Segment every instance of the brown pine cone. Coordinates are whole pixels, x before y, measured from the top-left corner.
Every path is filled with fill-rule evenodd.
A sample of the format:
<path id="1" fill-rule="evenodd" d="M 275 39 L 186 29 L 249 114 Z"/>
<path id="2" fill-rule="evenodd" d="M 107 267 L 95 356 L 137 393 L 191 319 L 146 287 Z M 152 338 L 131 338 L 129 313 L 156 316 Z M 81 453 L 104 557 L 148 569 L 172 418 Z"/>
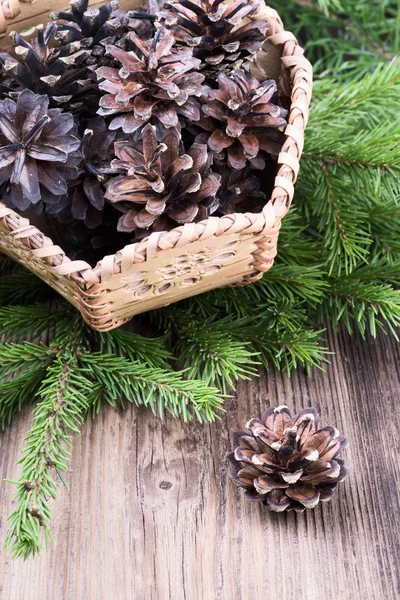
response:
<path id="1" fill-rule="evenodd" d="M 88 122 L 87 128 L 84 132 L 80 149 L 82 160 L 79 166 L 79 177 L 72 182 L 69 192 L 71 205 L 70 209 L 72 218 L 83 221 L 89 229 L 97 228 L 103 221 L 104 200 L 105 184 L 109 175 L 115 173 L 110 164 L 113 153 L 113 143 L 117 133 L 108 129 L 103 119 L 98 116 Z"/>
<path id="2" fill-rule="evenodd" d="M 165 8 L 161 13 L 161 22 L 172 31 L 177 41 L 194 48 L 194 56 L 202 60 L 202 68 L 209 76 L 223 71 L 230 73 L 237 67 L 247 63 L 252 60 L 266 38 L 265 34 L 269 25 L 264 21 L 251 21 L 244 24 L 244 20 L 259 10 L 258 4 L 249 0 L 238 0 L 232 3 L 226 3 L 221 0 L 173 0 L 165 3 Z"/>
<path id="3" fill-rule="evenodd" d="M 254 171 L 247 167 L 241 170 L 234 170 L 225 165 L 221 172 L 221 186 L 217 193 L 218 209 L 218 214 L 221 215 L 231 214 L 237 212 L 259 212 L 266 203 L 266 195 L 260 189 L 260 178 L 254 175 Z"/>
<path id="4" fill-rule="evenodd" d="M 55 24 L 49 24 L 45 28 L 38 26 L 36 32 L 36 36 L 29 42 L 16 32 L 11 34 L 14 44 L 12 54 L 1 52 L 0 57 L 4 70 L 8 77 L 8 91 L 10 96 L 14 97 L 13 92 L 20 92 L 25 89 L 29 89 L 35 93 L 48 95 L 51 106 L 62 106 L 69 110 L 76 109 L 88 104 L 91 95 L 97 96 L 98 92 L 96 83 L 90 74 L 87 67 L 90 54 L 87 44 L 78 42 L 67 46 L 55 46 L 54 37 L 56 30 Z"/>
<path id="5" fill-rule="evenodd" d="M 196 72 L 201 61 L 192 57 L 192 49 L 174 49 L 175 38 L 171 33 L 160 28 L 153 38 L 145 41 L 133 32 L 128 33 L 136 51 L 126 51 L 114 46 L 108 46 L 107 51 L 122 64 L 122 68 L 101 67 L 96 70 L 98 77 L 105 79 L 99 85 L 100 89 L 108 93 L 101 97 L 98 113 L 104 116 L 117 115 L 110 123 L 110 129 L 121 129 L 126 133 L 132 133 L 138 130 L 152 118 L 159 122 L 165 127 L 176 127 L 179 122 L 178 114 L 195 121 L 200 118 L 199 103 L 193 98 L 201 94 L 204 75 Z"/>
<path id="6" fill-rule="evenodd" d="M 218 89 L 204 91 L 202 111 L 207 118 L 200 121 L 199 125 L 208 131 L 212 132 L 208 139 L 208 144 L 212 151 L 218 154 L 227 149 L 228 161 L 232 169 L 243 169 L 249 159 L 255 168 L 263 168 L 263 163 L 257 164 L 258 155 L 260 150 L 276 156 L 282 147 L 283 136 L 281 132 L 287 123 L 285 119 L 287 112 L 272 102 L 273 97 L 276 93 L 276 83 L 272 79 L 261 83 L 248 72 L 237 68 L 231 78 L 224 74 L 218 76 Z"/>
<path id="7" fill-rule="evenodd" d="M 198 214 L 201 203 L 214 198 L 220 184 L 220 177 L 210 170 L 212 158 L 205 145 L 195 144 L 184 154 L 181 150 L 181 134 L 174 128 L 165 130 L 161 144 L 157 142 L 155 131 L 150 124 L 142 130 L 143 142 L 124 141 L 115 143 L 115 152 L 119 159 L 112 162 L 112 167 L 127 173 L 111 179 L 107 185 L 106 199 L 124 213 L 119 222 L 118 231 L 127 232 L 157 226 L 157 222 L 161 216 L 169 218 L 174 225 L 193 221 Z"/>
<path id="8" fill-rule="evenodd" d="M 293 417 L 286 406 L 270 407 L 260 419 L 252 418 L 246 426 L 250 431 L 233 431 L 234 454 L 229 456 L 233 468 L 230 476 L 234 483 L 246 490 L 246 497 L 251 500 L 265 502 L 271 510 L 281 512 L 287 509 L 302 510 L 315 507 L 319 501 L 328 501 L 333 496 L 335 488 L 347 475 L 347 471 L 338 455 L 347 445 L 347 440 L 333 427 L 318 428 L 319 416 L 313 408 L 303 409 Z"/>
<path id="9" fill-rule="evenodd" d="M 121 25 L 121 19 L 113 16 L 119 7 L 118 0 L 114 0 L 98 7 L 88 7 L 88 0 L 70 0 L 70 12 L 66 11 L 56 12 L 51 13 L 50 17 L 55 23 L 56 30 L 55 39 L 60 41 L 64 44 L 85 40 L 89 40 L 88 46 L 92 47 L 104 39 L 114 35 Z"/>
<path id="10" fill-rule="evenodd" d="M 78 174 L 76 167 L 80 160 L 79 147 L 80 141 L 76 136 L 76 129 L 72 114 L 62 114 L 60 109 L 48 109 L 49 99 L 44 95 L 37 95 L 29 90 L 25 90 L 19 95 L 17 103 L 10 99 L 3 100 L 0 105 L 0 196 L 7 205 L 22 211 L 35 206 L 38 213 L 43 209 L 43 203 L 51 205 L 65 205 L 68 180 L 76 178 Z"/>

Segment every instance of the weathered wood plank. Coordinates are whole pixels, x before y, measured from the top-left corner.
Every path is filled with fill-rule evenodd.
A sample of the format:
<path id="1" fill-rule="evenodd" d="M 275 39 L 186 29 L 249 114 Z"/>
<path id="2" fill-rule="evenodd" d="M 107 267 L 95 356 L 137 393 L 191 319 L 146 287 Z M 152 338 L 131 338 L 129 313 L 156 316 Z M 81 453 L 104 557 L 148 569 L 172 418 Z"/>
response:
<path id="1" fill-rule="evenodd" d="M 337 352 L 325 372 L 314 371 L 309 379 L 299 371 L 289 378 L 274 371 L 251 383 L 239 384 L 237 397 L 227 402 L 228 411 L 220 423 L 210 426 L 186 425 L 168 418 L 163 423 L 148 411 L 131 408 L 121 414 L 107 408 L 96 421 L 88 423 L 81 438 L 75 440 L 68 490 L 61 489 L 54 510 L 53 529 L 56 541 L 50 552 L 29 563 L 11 562 L 4 550 L 0 556 L 1 600 L 33 600 L 144 600 L 246 600 L 277 598 L 282 600 L 375 599 L 395 600 L 400 596 L 398 515 L 400 510 L 399 469 L 397 441 L 400 424 L 400 351 L 394 340 L 380 335 L 378 342 L 329 333 L 329 346 Z M 245 423 L 248 417 L 259 414 L 267 402 L 298 408 L 310 404 L 319 409 L 324 423 L 334 424 L 350 438 L 351 446 L 345 454 L 351 474 L 331 503 L 300 515 L 268 513 L 263 507 L 242 501 L 241 492 L 227 481 L 225 456 L 230 449 L 229 430 Z M 17 478 L 15 463 L 31 419 L 24 412 L 1 437 L 0 477 Z M 10 513 L 12 485 L 2 486 L 1 516 Z M 5 525 L 2 519 L 0 541 L 4 539 Z"/>

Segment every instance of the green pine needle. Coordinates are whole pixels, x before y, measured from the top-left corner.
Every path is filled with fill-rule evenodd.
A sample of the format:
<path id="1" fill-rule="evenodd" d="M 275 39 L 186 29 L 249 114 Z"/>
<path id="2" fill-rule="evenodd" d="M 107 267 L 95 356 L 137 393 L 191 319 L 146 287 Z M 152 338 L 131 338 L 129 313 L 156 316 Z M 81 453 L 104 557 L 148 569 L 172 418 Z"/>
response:
<path id="1" fill-rule="evenodd" d="M 154 414 L 163 416 L 166 411 L 173 416 L 182 418 L 186 422 L 190 420 L 195 416 L 200 422 L 213 421 L 218 417 L 217 411 L 221 410 L 223 406 L 223 395 L 216 389 L 199 380 L 184 379 L 182 372 L 151 367 L 117 356 L 98 353 L 82 353 L 79 357 L 81 372 L 93 377 L 96 382 L 104 389 L 106 401 L 113 406 L 125 408 L 125 401 L 138 405 L 150 406 Z"/>

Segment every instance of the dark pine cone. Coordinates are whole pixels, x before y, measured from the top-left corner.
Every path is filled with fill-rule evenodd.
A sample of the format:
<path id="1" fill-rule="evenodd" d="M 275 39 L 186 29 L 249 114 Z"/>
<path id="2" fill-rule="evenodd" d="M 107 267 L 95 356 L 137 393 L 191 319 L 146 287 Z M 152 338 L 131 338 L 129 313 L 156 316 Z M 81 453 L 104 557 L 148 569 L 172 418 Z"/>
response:
<path id="1" fill-rule="evenodd" d="M 227 149 L 229 165 L 234 169 L 243 169 L 249 159 L 254 168 L 262 169 L 265 165 L 259 150 L 264 151 L 272 155 L 278 155 L 284 140 L 281 130 L 286 126 L 287 111 L 274 104 L 272 100 L 276 92 L 276 82 L 270 79 L 260 84 L 250 73 L 237 68 L 231 78 L 222 73 L 218 77 L 218 89 L 204 91 L 202 111 L 208 117 L 200 121 L 200 126 L 212 133 L 208 138 L 208 144 L 212 151 L 218 154 Z"/>
<path id="2" fill-rule="evenodd" d="M 83 135 L 80 151 L 82 156 L 82 161 L 79 166 L 79 178 L 73 181 L 70 189 L 71 205 L 70 209 L 72 218 L 82 220 L 89 229 L 93 229 L 101 224 L 103 219 L 104 199 L 104 185 L 109 174 L 116 174 L 110 166 L 112 145 L 116 136 L 116 132 L 110 131 L 101 117 L 96 117 L 90 121 Z"/>
<path id="3" fill-rule="evenodd" d="M 42 202 L 51 205 L 65 205 L 67 190 L 67 181 L 78 176 L 76 167 L 80 160 L 79 148 L 80 140 L 75 136 L 76 130 L 72 114 L 62 114 L 60 109 L 48 109 L 49 100 L 47 96 L 36 95 L 29 90 L 24 90 L 19 96 L 17 102 L 7 98 L 0 103 L 0 182 L 2 199 L 9 207 L 24 211 L 33 206 L 38 213 L 44 208 Z"/>
<path id="4" fill-rule="evenodd" d="M 9 84 L 8 92 L 12 96 L 24 89 L 28 89 L 36 93 L 48 95 L 51 106 L 58 106 L 67 104 L 67 108 L 78 108 L 87 104 L 89 100 L 88 93 L 95 93 L 97 87 L 94 81 L 91 81 L 87 66 L 90 50 L 84 45 L 78 43 L 63 47 L 56 47 L 52 45 L 56 28 L 55 24 L 50 24 L 44 29 L 38 26 L 35 37 L 29 43 L 17 33 L 13 33 L 15 57 L 6 53 L 0 54 L 4 69 L 8 76 Z"/>
<path id="5" fill-rule="evenodd" d="M 230 476 L 236 485 L 245 488 L 247 499 L 265 502 L 271 510 L 280 512 L 290 508 L 299 511 L 315 507 L 319 501 L 329 501 L 338 483 L 346 477 L 347 473 L 342 460 L 336 457 L 347 446 L 347 440 L 333 427 L 318 428 L 318 415 L 314 409 L 303 409 L 293 417 L 286 406 L 270 407 L 260 419 L 252 419 L 246 426 L 251 432 L 239 431 L 233 432 L 234 454 L 229 456 L 233 468 Z"/>
<path id="6" fill-rule="evenodd" d="M 105 116 L 117 114 L 110 124 L 111 129 L 121 129 L 126 133 L 132 133 L 140 129 L 148 121 L 153 118 L 165 127 L 176 127 L 179 121 L 178 114 L 196 121 L 200 118 L 199 104 L 192 96 L 200 96 L 204 77 L 196 71 L 201 61 L 192 58 L 192 49 L 177 49 L 173 47 L 175 41 L 173 35 L 165 30 L 158 30 L 152 39 L 144 41 L 133 32 L 128 35 L 135 47 L 135 51 L 127 52 L 115 46 L 107 46 L 107 51 L 122 64 L 122 68 L 100 67 L 96 72 L 99 77 L 105 79 L 99 85 L 100 89 L 107 92 L 101 99 L 98 114 Z"/>
<path id="7" fill-rule="evenodd" d="M 266 203 L 266 195 L 260 189 L 260 180 L 249 167 L 241 170 L 234 170 L 225 165 L 221 172 L 221 185 L 217 195 L 218 209 L 218 214 L 222 215 L 231 214 L 237 212 L 260 212 Z"/>
<path id="8" fill-rule="evenodd" d="M 138 229 L 146 229 L 151 226 L 158 229 L 170 228 L 174 225 L 193 221 L 199 215 L 199 211 L 203 210 L 202 217 L 208 213 L 202 204 L 212 201 L 219 187 L 219 176 L 211 171 L 211 157 L 206 145 L 193 144 L 186 154 L 182 152 L 180 134 L 175 128 L 166 130 L 161 143 L 157 142 L 155 131 L 150 124 L 143 129 L 143 142 L 115 142 L 115 152 L 119 159 L 112 162 L 112 166 L 119 170 L 123 170 L 127 173 L 110 180 L 107 187 L 106 198 L 125 214 L 120 219 L 118 229 L 123 232 L 131 232 Z M 169 227 L 168 220 L 172 223 Z"/>
<path id="9" fill-rule="evenodd" d="M 244 19 L 249 17 L 259 9 L 258 4 L 249 0 L 239 0 L 230 4 L 226 3 L 221 0 L 199 0 L 199 2 L 188 0 L 166 2 L 166 8 L 161 14 L 161 19 L 164 25 L 172 31 L 178 42 L 194 47 L 194 56 L 202 60 L 202 68 L 210 75 L 221 71 L 232 72 L 235 68 L 252 60 L 266 38 L 265 34 L 269 25 L 263 21 L 251 21 L 243 24 Z"/>
<path id="10" fill-rule="evenodd" d="M 70 4 L 71 12 L 53 12 L 50 16 L 52 20 L 56 22 L 56 31 L 55 38 L 63 44 L 85 40 L 88 40 L 88 46 L 92 47 L 104 39 L 114 35 L 122 25 L 121 19 L 113 14 L 119 7 L 118 1 L 114 0 L 97 8 L 96 7 L 88 8 L 89 0 L 71 0 Z M 66 21 L 66 23 L 59 23 L 59 21 Z"/>

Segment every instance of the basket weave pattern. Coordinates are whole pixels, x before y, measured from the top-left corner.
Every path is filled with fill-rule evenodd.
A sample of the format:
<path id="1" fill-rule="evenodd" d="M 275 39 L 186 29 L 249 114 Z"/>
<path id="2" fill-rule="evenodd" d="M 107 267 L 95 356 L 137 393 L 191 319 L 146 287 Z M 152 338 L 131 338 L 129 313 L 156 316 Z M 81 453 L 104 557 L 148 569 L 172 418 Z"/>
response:
<path id="1" fill-rule="evenodd" d="M 286 140 L 278 159 L 278 169 L 271 198 L 261 213 L 234 214 L 222 217 L 211 217 L 198 223 L 189 223 L 167 232 L 153 233 L 143 241 L 126 246 L 116 254 L 104 257 L 93 270 L 85 261 L 71 261 L 64 252 L 27 220 L 0 203 L 0 250 L 26 266 L 44 280 L 79 309 L 87 323 L 96 330 L 105 331 L 118 327 L 135 315 L 214 288 L 230 285 L 243 285 L 257 280 L 272 266 L 277 250 L 277 240 L 281 222 L 292 202 L 302 149 L 312 88 L 312 68 L 292 33 L 285 31 L 277 12 L 268 7 L 261 7 L 258 17 L 268 21 L 270 36 L 264 47 L 263 55 L 267 57 L 267 63 L 274 59 L 275 63 L 269 65 L 269 75 L 288 82 L 292 101 L 286 131 Z"/>

